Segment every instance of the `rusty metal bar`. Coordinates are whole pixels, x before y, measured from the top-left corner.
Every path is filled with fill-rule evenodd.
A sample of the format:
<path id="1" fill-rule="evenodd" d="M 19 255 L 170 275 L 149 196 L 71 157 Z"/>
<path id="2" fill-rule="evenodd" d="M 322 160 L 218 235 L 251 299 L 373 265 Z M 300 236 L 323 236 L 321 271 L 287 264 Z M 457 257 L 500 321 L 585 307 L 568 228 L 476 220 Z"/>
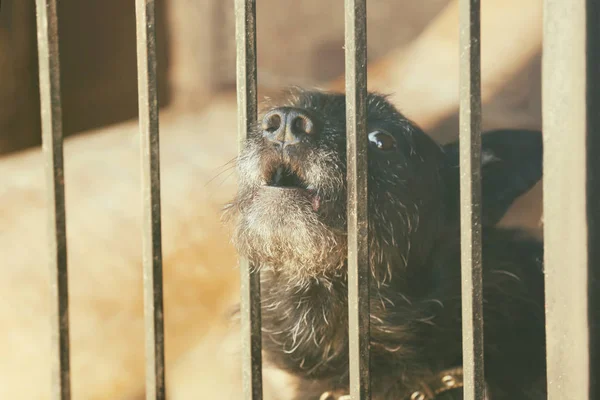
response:
<path id="1" fill-rule="evenodd" d="M 347 154 L 348 212 L 348 300 L 349 322 L 349 357 L 350 391 L 351 398 L 357 400 L 370 400 L 370 331 L 369 284 L 370 277 L 368 239 L 368 164 L 367 155 L 368 145 L 366 125 L 367 78 L 367 16 L 366 0 L 345 0 L 345 55 Z"/>
<path id="2" fill-rule="evenodd" d="M 235 0 L 236 36 L 237 92 L 238 122 L 238 132 L 240 150 L 248 134 L 256 122 L 257 116 L 256 17 L 256 0 Z M 241 310 L 243 392 L 245 400 L 262 400 L 262 358 L 261 351 L 262 347 L 261 324 L 260 291 L 260 272 L 254 268 L 248 260 L 240 258 L 241 288 Z"/>
<path id="3" fill-rule="evenodd" d="M 590 382 L 589 367 L 588 282 L 588 238 L 586 189 L 587 171 L 586 143 L 587 129 L 586 90 L 586 0 L 572 0 L 566 1 L 544 0 L 543 84 L 544 180 L 544 215 L 547 355 L 548 399 L 588 399 Z"/>
<path id="4" fill-rule="evenodd" d="M 462 311 L 464 390 L 464 399 L 485 400 L 483 328 L 482 245 L 481 220 L 481 63 L 480 40 L 480 0 L 460 0 L 460 116 L 460 161 L 461 241 Z"/>
<path id="5" fill-rule="evenodd" d="M 13 20 L 14 19 L 13 12 L 13 5 L 11 1 L 7 2 L 3 4 L 2 0 L 0 0 L 0 25 L 4 25 L 8 32 L 12 32 Z"/>
<path id="6" fill-rule="evenodd" d="M 70 400 L 69 307 L 65 200 L 63 154 L 62 109 L 60 87 L 60 75 L 58 26 L 56 0 L 36 0 L 39 71 L 43 153 L 44 152 L 47 189 L 49 241 L 49 256 L 51 272 L 51 286 L 52 300 L 51 304 L 52 338 L 52 398 L 56 400 Z"/>
<path id="7" fill-rule="evenodd" d="M 161 230 L 160 175 L 159 124 L 156 65 L 155 0 L 136 0 L 137 56 L 139 117 L 141 151 L 143 212 L 143 267 L 146 370 L 146 399 L 165 400 L 165 365 L 162 255 Z"/>

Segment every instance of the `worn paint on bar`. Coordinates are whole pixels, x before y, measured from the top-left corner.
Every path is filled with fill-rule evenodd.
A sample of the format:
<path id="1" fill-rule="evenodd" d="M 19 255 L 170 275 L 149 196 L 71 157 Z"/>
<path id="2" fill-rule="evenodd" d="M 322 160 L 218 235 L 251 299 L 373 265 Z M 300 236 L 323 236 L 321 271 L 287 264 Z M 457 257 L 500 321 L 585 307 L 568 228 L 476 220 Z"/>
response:
<path id="1" fill-rule="evenodd" d="M 248 134 L 256 122 L 257 118 L 257 80 L 256 51 L 256 0 L 235 0 L 236 36 L 238 129 L 240 150 Z M 241 303 L 240 307 L 241 317 L 242 350 L 243 394 L 245 400 L 262 400 L 262 349 L 260 295 L 260 272 L 254 268 L 248 260 L 240 258 L 241 288 Z"/>
<path id="2" fill-rule="evenodd" d="M 156 62 L 155 0 L 136 0 L 137 52 L 139 117 L 141 152 L 143 223 L 143 271 L 144 293 L 145 343 L 146 355 L 146 400 L 164 400 L 166 395 L 165 380 L 164 318 L 163 305 L 163 282 L 162 259 L 161 224 L 159 132 Z"/>
<path id="3" fill-rule="evenodd" d="M 51 307 L 52 343 L 52 398 L 56 400 L 70 400 L 69 310 L 65 198 L 64 181 L 62 113 L 60 86 L 60 75 L 58 26 L 56 0 L 36 0 L 40 98 L 42 130 L 42 143 L 45 162 L 48 208 L 49 259 L 51 272 L 51 285 L 52 303 Z"/>
<path id="4" fill-rule="evenodd" d="M 588 233 L 586 203 L 587 158 L 586 153 L 587 120 L 586 103 L 586 0 L 571 0 L 567 1 L 545 0 L 544 5 L 543 85 L 544 179 L 544 219 L 547 353 L 548 400 L 579 399 L 584 400 L 589 398 L 589 376 L 588 285 Z"/>
<path id="5" fill-rule="evenodd" d="M 460 14 L 460 163 L 461 241 L 462 310 L 464 393 L 464 399 L 483 400 L 485 396 L 483 329 L 482 244 L 481 219 L 481 65 L 480 38 L 480 0 L 459 0 Z"/>
<path id="6" fill-rule="evenodd" d="M 366 0 L 345 0 L 345 43 L 346 97 L 347 155 L 348 209 L 348 287 L 350 395 L 353 400 L 370 400 L 370 353 L 369 320 L 370 316 L 369 301 L 369 281 L 370 277 L 368 239 L 368 171 L 367 156 L 368 144 L 366 126 L 367 73 L 366 69 L 367 55 Z"/>

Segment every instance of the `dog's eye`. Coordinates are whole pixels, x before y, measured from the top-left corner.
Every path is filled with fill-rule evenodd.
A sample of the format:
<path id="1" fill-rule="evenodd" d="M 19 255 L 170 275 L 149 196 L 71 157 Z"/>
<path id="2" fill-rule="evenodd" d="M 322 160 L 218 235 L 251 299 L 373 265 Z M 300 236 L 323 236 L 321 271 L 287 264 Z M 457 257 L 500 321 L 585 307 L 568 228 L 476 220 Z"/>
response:
<path id="1" fill-rule="evenodd" d="M 380 130 L 376 130 L 368 134 L 369 142 L 375 146 L 380 150 L 387 151 L 394 149 L 396 146 L 396 141 L 393 135 L 387 132 Z"/>

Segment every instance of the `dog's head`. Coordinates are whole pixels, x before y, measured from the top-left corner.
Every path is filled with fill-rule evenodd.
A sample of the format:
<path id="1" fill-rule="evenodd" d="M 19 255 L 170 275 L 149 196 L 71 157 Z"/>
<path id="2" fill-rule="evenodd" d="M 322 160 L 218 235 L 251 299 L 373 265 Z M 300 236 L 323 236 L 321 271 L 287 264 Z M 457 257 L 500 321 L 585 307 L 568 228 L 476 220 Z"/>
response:
<path id="1" fill-rule="evenodd" d="M 295 90 L 279 106 L 270 108 L 251 133 L 238 160 L 239 192 L 227 210 L 235 221 L 234 241 L 241 254 L 257 264 L 287 273 L 291 279 L 303 279 L 342 270 L 346 260 L 347 185 L 346 180 L 346 108 L 344 95 L 312 91 Z M 459 206 L 458 200 L 460 172 L 458 166 L 459 149 L 457 142 L 441 147 L 393 107 L 384 96 L 371 93 L 367 99 L 367 127 L 368 153 L 368 203 L 371 269 L 378 280 L 389 279 L 394 272 L 425 259 L 441 233 L 451 227 L 458 226 Z M 504 214 L 515 199 L 533 186 L 541 178 L 541 136 L 539 132 L 517 131 L 496 131 L 484 135 L 482 141 L 483 203 L 483 223 L 495 224 Z"/>

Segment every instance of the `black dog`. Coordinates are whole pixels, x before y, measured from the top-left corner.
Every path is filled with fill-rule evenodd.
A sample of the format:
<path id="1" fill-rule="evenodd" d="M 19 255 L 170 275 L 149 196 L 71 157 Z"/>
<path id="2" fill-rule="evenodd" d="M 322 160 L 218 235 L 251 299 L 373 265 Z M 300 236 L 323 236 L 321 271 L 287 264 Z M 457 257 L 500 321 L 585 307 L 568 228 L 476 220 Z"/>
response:
<path id="1" fill-rule="evenodd" d="M 282 107 L 272 108 L 249 138 L 237 163 L 241 188 L 226 212 L 235 222 L 234 242 L 241 253 L 262 269 L 262 293 L 263 342 L 266 360 L 298 377 L 297 399 L 337 399 L 348 393 L 348 363 L 346 231 L 346 157 L 345 96 L 338 94 L 294 91 Z M 458 143 L 440 146 L 398 112 L 382 95 L 368 94 L 369 183 L 369 215 L 371 286 L 371 370 L 373 399 L 428 399 L 427 391 L 439 391 L 438 398 L 461 398 L 460 367 L 462 361 Z M 484 309 L 486 382 L 490 399 L 545 399 L 545 356 L 543 255 L 543 244 L 515 230 L 494 227 L 516 198 L 528 191 L 542 176 L 542 140 L 540 132 L 520 131 L 493 131 L 482 137 Z"/>

